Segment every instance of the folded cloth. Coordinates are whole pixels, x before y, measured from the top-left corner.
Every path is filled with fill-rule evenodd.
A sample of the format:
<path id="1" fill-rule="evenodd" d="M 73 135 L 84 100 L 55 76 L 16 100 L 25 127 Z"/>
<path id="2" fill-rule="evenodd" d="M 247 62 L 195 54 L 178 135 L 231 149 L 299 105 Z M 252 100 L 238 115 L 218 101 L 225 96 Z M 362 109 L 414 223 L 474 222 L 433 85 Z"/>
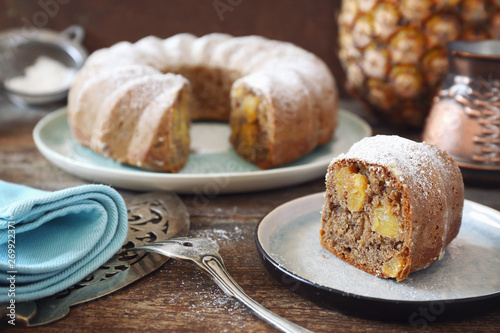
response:
<path id="1" fill-rule="evenodd" d="M 104 185 L 85 185 L 52 192 L 44 191 L 16 184 L 0 181 L 0 303 L 9 302 L 14 298 L 16 302 L 36 299 L 57 293 L 77 283 L 102 265 L 120 249 L 126 239 L 128 227 L 127 210 L 123 199 L 114 189 Z"/>

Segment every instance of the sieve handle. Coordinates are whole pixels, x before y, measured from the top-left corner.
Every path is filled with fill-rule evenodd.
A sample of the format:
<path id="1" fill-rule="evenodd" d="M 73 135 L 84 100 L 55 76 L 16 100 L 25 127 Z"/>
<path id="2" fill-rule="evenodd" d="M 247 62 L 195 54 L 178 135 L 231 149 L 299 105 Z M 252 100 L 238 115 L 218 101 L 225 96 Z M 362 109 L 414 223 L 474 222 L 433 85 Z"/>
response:
<path id="1" fill-rule="evenodd" d="M 61 32 L 61 35 L 70 40 L 74 42 L 80 43 L 84 40 L 85 32 L 82 26 L 76 25 L 72 25 L 67 28 Z"/>

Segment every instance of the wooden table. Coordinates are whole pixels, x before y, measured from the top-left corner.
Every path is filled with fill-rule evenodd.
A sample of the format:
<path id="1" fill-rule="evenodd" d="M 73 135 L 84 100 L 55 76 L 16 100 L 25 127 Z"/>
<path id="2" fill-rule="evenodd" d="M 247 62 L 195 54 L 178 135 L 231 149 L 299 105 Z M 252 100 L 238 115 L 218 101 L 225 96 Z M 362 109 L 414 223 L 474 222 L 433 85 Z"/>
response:
<path id="1" fill-rule="evenodd" d="M 254 232 L 257 225 L 264 216 L 280 204 L 305 195 L 323 191 L 324 179 L 320 178 L 304 184 L 265 192 L 233 195 L 219 195 L 201 202 L 194 196 L 181 196 L 191 215 L 191 225 L 190 236 L 206 236 L 218 241 L 228 270 L 234 278 L 251 297 L 276 313 L 313 331 L 322 332 L 332 331 L 351 332 L 373 331 L 381 332 L 420 331 L 473 331 L 500 332 L 500 308 L 474 317 L 460 320 L 439 322 L 435 316 L 429 316 L 424 324 L 412 325 L 408 322 L 385 322 L 358 318 L 322 308 L 288 290 L 268 274 L 261 262 L 254 241 Z M 162 331 L 258 332 L 275 331 L 272 327 L 256 318 L 248 309 L 224 294 L 208 277 L 188 263 L 179 261 L 169 261 L 162 268 L 120 291 L 97 300 L 74 307 L 66 318 L 47 326 L 36 329 L 37 332 L 57 332 L 61 331 L 80 332 Z M 47 190 L 57 190 L 86 183 L 62 171 L 48 162 L 37 150 L 32 139 L 32 130 L 37 121 L 54 109 L 42 110 L 21 109 L 12 105 L 0 98 L 0 179 Z M 482 188 L 467 185 L 466 198 L 500 210 L 500 188 Z M 418 133 L 398 131 L 382 124 L 362 111 L 357 102 L 343 101 L 342 106 L 360 115 L 372 125 L 375 133 L 393 133 L 418 139 Z M 3 317 L 0 331 L 11 331 L 13 327 L 5 326 Z M 134 194 L 128 191 L 120 191 L 124 195 Z"/>

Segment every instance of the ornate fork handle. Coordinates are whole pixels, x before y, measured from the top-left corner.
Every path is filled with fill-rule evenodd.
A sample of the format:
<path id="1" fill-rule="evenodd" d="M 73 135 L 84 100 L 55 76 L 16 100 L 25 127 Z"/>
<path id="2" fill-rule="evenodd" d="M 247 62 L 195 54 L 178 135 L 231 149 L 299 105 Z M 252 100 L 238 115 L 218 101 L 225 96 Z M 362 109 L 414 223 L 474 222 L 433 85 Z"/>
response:
<path id="1" fill-rule="evenodd" d="M 259 317 L 283 332 L 312 332 L 277 315 L 261 305 L 248 296 L 229 274 L 226 269 L 221 259 L 212 255 L 206 255 L 199 258 L 202 260 L 193 260 L 194 263 L 210 275 L 220 288 L 227 294 L 237 299 L 250 309 Z"/>
<path id="2" fill-rule="evenodd" d="M 162 254 L 168 256 L 173 259 L 178 259 L 187 260 L 192 262 L 208 274 L 225 293 L 241 302 L 254 312 L 257 316 L 283 332 L 291 333 L 312 332 L 279 316 L 264 307 L 249 297 L 228 273 L 221 257 L 218 251 L 219 248 L 216 242 L 209 239 L 199 238 L 184 238 L 176 238 L 161 242 L 153 243 L 137 248 L 131 249 L 131 251 L 137 251 L 146 250 Z"/>

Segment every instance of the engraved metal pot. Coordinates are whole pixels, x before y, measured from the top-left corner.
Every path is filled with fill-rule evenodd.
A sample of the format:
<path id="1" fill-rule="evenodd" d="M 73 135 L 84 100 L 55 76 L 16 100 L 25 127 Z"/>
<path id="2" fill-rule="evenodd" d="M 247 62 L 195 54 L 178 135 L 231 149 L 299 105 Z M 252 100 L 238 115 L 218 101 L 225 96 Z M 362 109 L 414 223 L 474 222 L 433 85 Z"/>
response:
<path id="1" fill-rule="evenodd" d="M 423 132 L 423 140 L 435 144 L 452 156 L 461 168 L 465 180 L 485 184 L 500 184 L 500 41 L 493 40 L 483 41 L 458 41 L 448 44 L 448 53 L 449 67 L 447 77 L 435 98 Z"/>

